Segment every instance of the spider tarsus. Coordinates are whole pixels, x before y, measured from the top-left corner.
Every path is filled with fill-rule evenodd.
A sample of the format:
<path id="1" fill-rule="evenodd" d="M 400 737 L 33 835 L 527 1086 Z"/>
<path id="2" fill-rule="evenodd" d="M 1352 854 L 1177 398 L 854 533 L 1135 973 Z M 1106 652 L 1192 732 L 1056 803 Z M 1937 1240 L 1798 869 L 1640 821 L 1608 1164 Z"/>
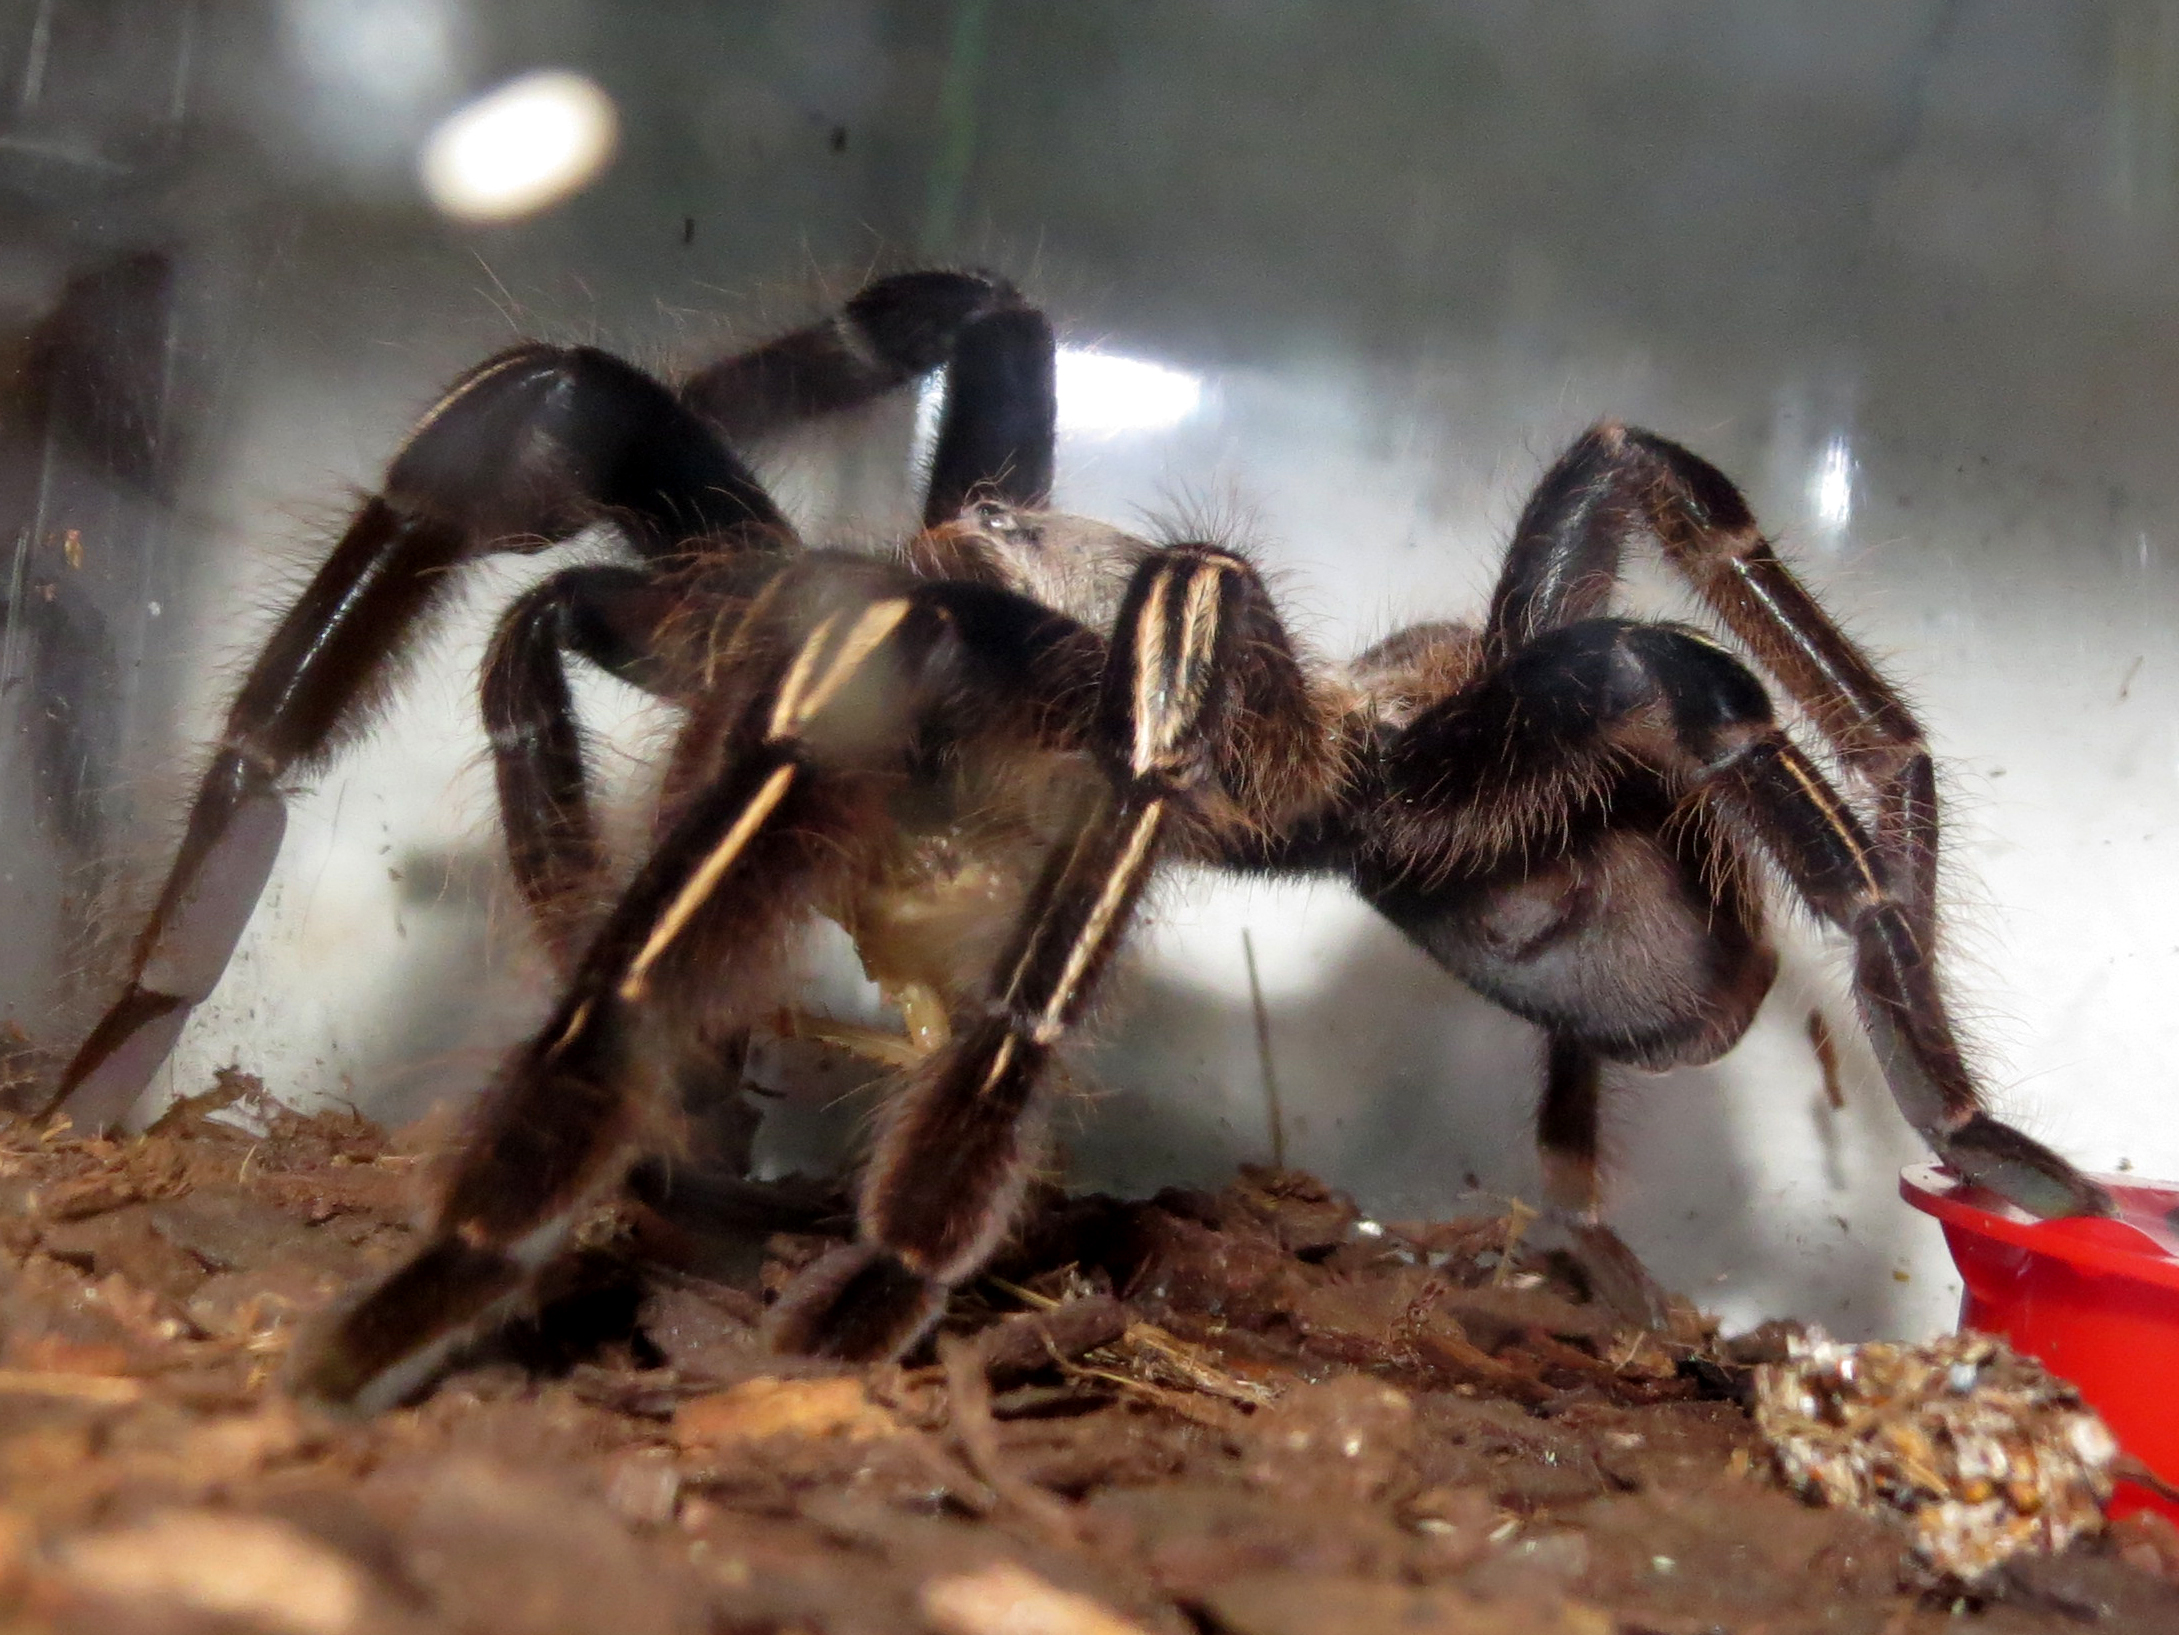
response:
<path id="1" fill-rule="evenodd" d="M 77 1051 L 46 1111 L 66 1110 L 84 1128 L 105 1129 L 125 1119 L 178 1037 L 191 1010 L 216 988 L 274 866 L 286 825 L 285 809 L 263 765 L 252 756 L 228 748 L 219 753 L 206 773 L 177 862 L 135 946 L 128 986 Z"/>
<path id="2" fill-rule="evenodd" d="M 441 1237 L 315 1332 L 306 1332 L 292 1354 L 287 1377 L 288 1390 L 300 1400 L 331 1412 L 368 1416 L 400 1403 L 430 1384 L 454 1352 L 512 1308 L 528 1288 L 529 1274 L 516 1259 L 491 1249 L 478 1249 L 454 1237 Z"/>
<path id="3" fill-rule="evenodd" d="M 65 1110 L 80 1129 L 104 1130 L 121 1124 L 176 1043 L 194 1006 L 179 996 L 148 991 L 133 984 L 105 1014 L 70 1061 L 56 1090 L 39 1115 L 47 1119 Z"/>
<path id="4" fill-rule="evenodd" d="M 2117 1208 L 2109 1192 L 2042 1144 L 1986 1112 L 1977 1112 L 1936 1143 L 1947 1165 L 1971 1181 L 1992 1189 L 2038 1217 L 2112 1216 Z"/>
<path id="5" fill-rule="evenodd" d="M 902 1356 L 926 1334 L 944 1311 L 948 1286 L 921 1275 L 883 1247 L 865 1242 L 836 1248 L 804 1271 L 774 1306 L 767 1319 L 765 1340 L 774 1353 L 815 1356 L 850 1362 L 878 1361 Z"/>

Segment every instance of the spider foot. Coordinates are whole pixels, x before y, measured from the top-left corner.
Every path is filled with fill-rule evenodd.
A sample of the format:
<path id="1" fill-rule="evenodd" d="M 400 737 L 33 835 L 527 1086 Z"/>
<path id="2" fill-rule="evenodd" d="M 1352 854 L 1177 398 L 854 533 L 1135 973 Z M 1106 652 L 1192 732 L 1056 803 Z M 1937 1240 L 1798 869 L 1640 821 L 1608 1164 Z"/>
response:
<path id="1" fill-rule="evenodd" d="M 1527 1230 L 1529 1245 L 1566 1262 L 1593 1297 L 1626 1322 L 1660 1333 L 1671 1327 L 1670 1296 L 1651 1275 L 1631 1247 L 1607 1225 L 1576 1212 L 1554 1207 L 1546 1209 Z"/>
<path id="2" fill-rule="evenodd" d="M 425 1249 L 355 1303 L 336 1313 L 330 1323 L 300 1337 L 288 1367 L 288 1391 L 302 1402 L 336 1413 L 368 1416 L 406 1401 L 439 1375 L 455 1352 L 497 1324 L 525 1294 L 531 1277 L 521 1263 L 507 1255 L 447 1237 Z"/>
<path id="3" fill-rule="evenodd" d="M 80 1129 L 105 1131 L 123 1123 L 175 1045 L 193 1009 L 214 991 L 271 872 L 287 825 L 284 807 L 256 769 L 230 753 L 205 779 L 215 798 L 201 800 L 174 875 L 139 943 L 129 987 L 79 1048 L 46 1109 L 47 1116 L 66 1109 Z"/>
<path id="4" fill-rule="evenodd" d="M 875 1244 L 857 1243 L 834 1250 L 805 1271 L 774 1306 L 767 1324 L 767 1341 L 773 1352 L 859 1362 L 899 1357 L 919 1341 L 942 1314 L 949 1290 Z"/>
<path id="5" fill-rule="evenodd" d="M 1935 1144 L 1946 1165 L 1970 1181 L 1993 1190 L 2040 1218 L 2114 1215 L 2115 1203 L 2104 1189 L 2040 1143 L 1990 1115 L 1977 1112 L 1955 1130 L 1938 1137 Z"/>

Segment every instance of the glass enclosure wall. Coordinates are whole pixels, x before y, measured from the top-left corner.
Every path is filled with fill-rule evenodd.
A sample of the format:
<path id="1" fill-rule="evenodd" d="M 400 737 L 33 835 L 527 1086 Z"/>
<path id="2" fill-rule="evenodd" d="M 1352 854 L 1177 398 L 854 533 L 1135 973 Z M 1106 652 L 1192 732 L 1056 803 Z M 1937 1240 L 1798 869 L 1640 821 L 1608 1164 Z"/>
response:
<path id="1" fill-rule="evenodd" d="M 2090 1164 L 2179 1176 L 2170 1029 L 2179 946 L 2179 11 L 2143 0 L 2051 8 L 1984 0 L 1241 3 L 1036 6 L 983 1 L 18 0 L 0 12 L 0 496 L 8 545 L 0 658 L 0 993 L 30 1062 L 68 1049 L 112 992 L 229 691 L 277 609 L 445 381 L 519 335 L 599 343 L 669 373 L 817 312 L 879 266 L 979 262 L 1018 278 L 1063 326 L 1061 503 L 1144 530 L 1208 517 L 1260 554 L 1309 640 L 1339 655 L 1417 617 L 1478 615 L 1527 486 L 1587 423 L 1623 417 L 1692 444 L 1744 482 L 1783 548 L 1917 701 L 1943 762 L 1950 979 L 2003 1112 Z M 1265 1058 L 1280 1090 L 1285 1155 L 1392 1214 L 1534 1192 L 1535 1034 L 1457 986 L 1337 887 L 1172 879 L 1075 1080 L 1063 1137 L 1077 1179 L 1139 1187 L 1207 1180 L 1270 1151 Z M 545 1004 L 550 980 L 504 880 L 473 680 L 491 615 L 557 556 L 478 571 L 369 739 L 297 793 L 286 852 L 228 979 L 194 1020 L 159 1091 L 195 1091 L 235 1063 L 290 1100 L 343 1098 L 393 1118 L 474 1087 Z M 1918 1154 L 1855 1027 L 1837 949 L 1789 914 L 1787 971 L 1751 1038 L 1715 1067 L 1614 1078 L 1614 1216 L 1663 1277 L 1740 1321 L 1792 1310 L 1850 1335 L 1947 1321 L 1956 1291 L 1931 1228 L 1895 1203 L 1893 1172 Z M 918 405 L 903 401 L 752 454 L 814 538 L 873 543 L 908 526 Z M 612 682 L 585 686 L 628 847 L 668 722 Z M 513 160 L 449 122 L 499 87 L 548 69 L 573 101 L 512 127 Z M 773 1163 L 795 1162 L 868 1111 L 818 1100 L 776 1115 Z M 868 1005 L 850 970 L 818 948 L 820 1004 Z M 1643 572 L 1630 605 L 1697 616 L 1664 576 Z M 569 193 L 513 198 L 563 144 Z M 1816 1013 L 1841 1042 L 1834 1098 L 1809 1040 Z"/>

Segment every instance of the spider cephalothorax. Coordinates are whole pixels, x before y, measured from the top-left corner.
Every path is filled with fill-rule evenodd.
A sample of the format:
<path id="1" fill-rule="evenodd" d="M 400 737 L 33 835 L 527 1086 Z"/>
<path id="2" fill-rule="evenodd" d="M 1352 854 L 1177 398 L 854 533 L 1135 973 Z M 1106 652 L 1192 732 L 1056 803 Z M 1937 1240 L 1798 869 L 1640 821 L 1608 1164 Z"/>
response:
<path id="1" fill-rule="evenodd" d="M 792 935 L 812 914 L 836 918 L 935 1046 L 892 1092 L 860 1181 L 859 1240 L 816 1263 L 775 1305 L 770 1333 L 781 1349 L 873 1358 L 906 1350 L 1004 1238 L 1040 1150 L 1052 1053 L 1083 1016 L 1153 870 L 1166 861 L 1341 876 L 1449 971 L 1545 1030 L 1542 1145 L 1551 1210 L 1605 1278 L 1631 1265 L 1595 1217 L 1600 1068 L 1709 1061 L 1741 1037 L 1775 974 L 1752 860 L 1853 940 L 1859 1008 L 1901 1109 L 1947 1162 L 2042 1214 L 2106 1211 L 2106 1197 L 2067 1163 L 1987 1113 L 1957 1048 L 1933 967 L 1936 816 L 1930 757 L 1905 705 L 1778 560 L 1727 478 L 1671 441 L 1612 424 L 1588 432 L 1546 473 L 1522 515 L 1484 625 L 1410 626 L 1344 666 L 1306 659 L 1246 555 L 1214 541 L 1147 542 L 1049 510 L 1055 420 L 1052 330 L 1000 279 L 934 270 L 877 280 L 832 319 L 666 386 L 594 350 L 523 345 L 473 370 L 427 416 L 250 671 L 194 806 L 178 861 L 136 947 L 128 988 L 71 1062 L 57 1100 L 93 1122 L 123 1113 L 226 964 L 280 841 L 280 785 L 355 733 L 453 565 L 615 523 L 627 560 L 565 569 L 523 594 L 503 617 L 482 682 L 512 869 L 565 978 L 548 1022 L 505 1063 L 452 1170 L 425 1247 L 301 1351 L 297 1388 L 330 1404 L 383 1406 L 428 1380 L 452 1347 L 520 1303 L 581 1212 L 672 1138 L 673 1116 L 780 1002 Z M 948 387 L 918 534 L 890 556 L 807 550 L 730 443 L 866 400 L 937 369 Z M 595 827 L 565 665 L 571 653 L 681 707 L 652 851 L 617 893 Z M 1623 548 L 1651 540 L 1821 734 L 1855 801 L 1777 723 L 1767 688 L 1743 659 L 1694 631 L 1610 614 Z"/>

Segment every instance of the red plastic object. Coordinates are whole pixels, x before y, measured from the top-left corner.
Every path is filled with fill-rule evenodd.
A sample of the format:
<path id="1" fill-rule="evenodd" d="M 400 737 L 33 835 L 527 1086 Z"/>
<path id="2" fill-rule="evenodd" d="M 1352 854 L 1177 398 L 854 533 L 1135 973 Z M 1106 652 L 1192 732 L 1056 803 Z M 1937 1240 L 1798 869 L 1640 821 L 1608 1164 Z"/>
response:
<path id="1" fill-rule="evenodd" d="M 2077 1385 L 2086 1401 L 2100 1412 L 2126 1450 L 2168 1481 L 2179 1481 L 2179 1235 L 2168 1216 L 2179 1203 L 2179 1186 L 2145 1184 L 2129 1178 L 2099 1176 L 2120 1206 L 2119 1218 L 2040 1221 L 1994 1194 L 1925 1163 L 1903 1170 L 1899 1187 L 1906 1202 L 1938 1219 L 1965 1284 L 1960 1326 L 1997 1334 Z M 2130 1483 L 2120 1483 L 2113 1513 L 2151 1507 L 2179 1522 L 2179 1506 Z"/>

